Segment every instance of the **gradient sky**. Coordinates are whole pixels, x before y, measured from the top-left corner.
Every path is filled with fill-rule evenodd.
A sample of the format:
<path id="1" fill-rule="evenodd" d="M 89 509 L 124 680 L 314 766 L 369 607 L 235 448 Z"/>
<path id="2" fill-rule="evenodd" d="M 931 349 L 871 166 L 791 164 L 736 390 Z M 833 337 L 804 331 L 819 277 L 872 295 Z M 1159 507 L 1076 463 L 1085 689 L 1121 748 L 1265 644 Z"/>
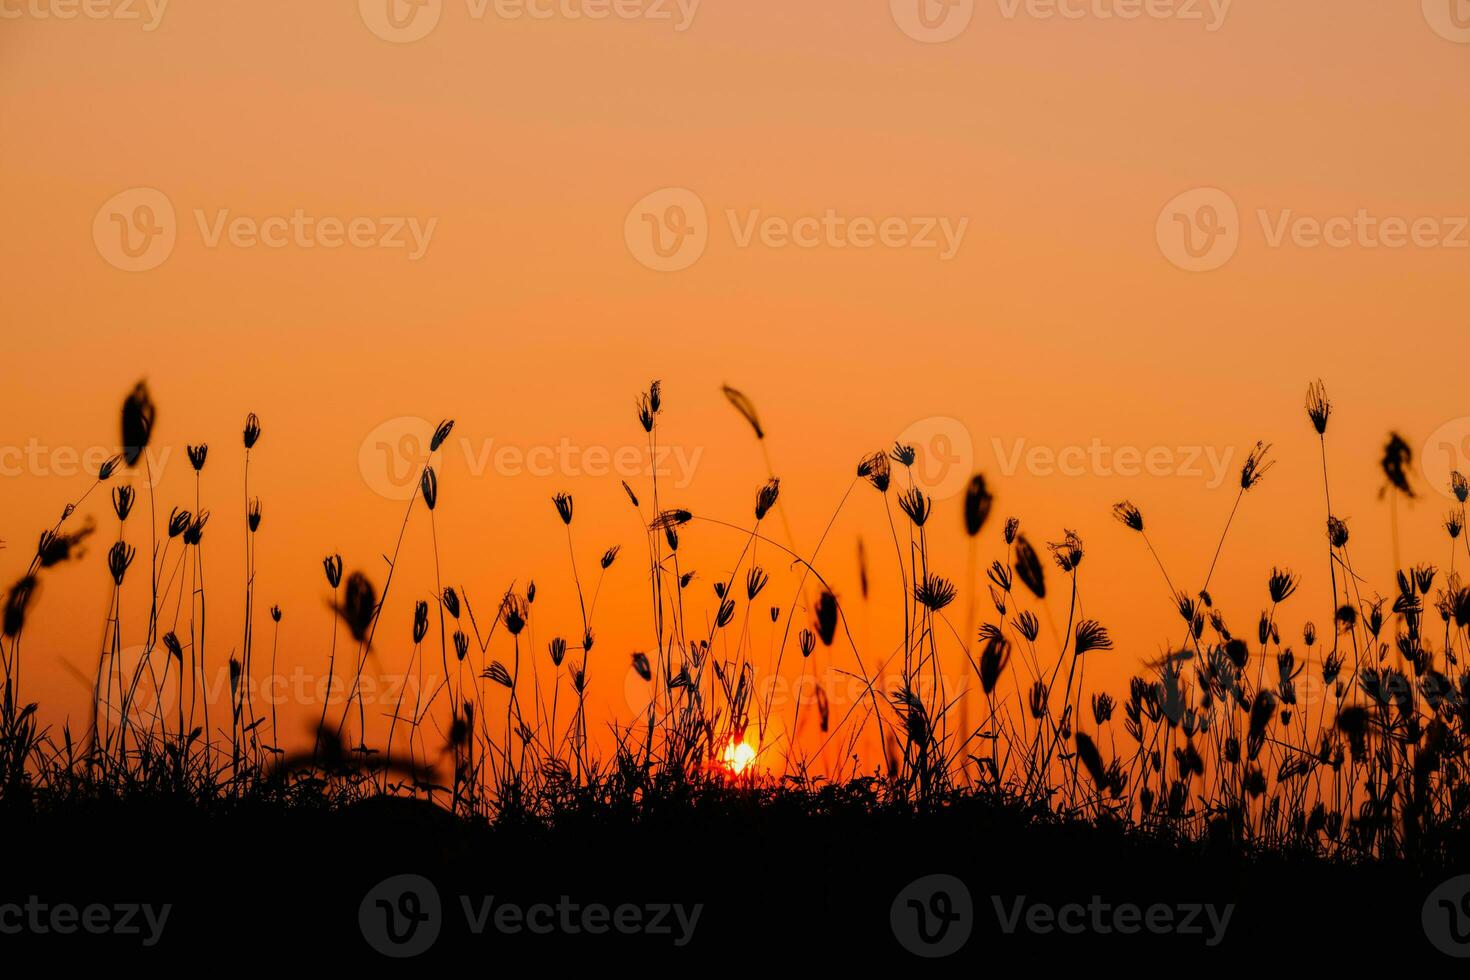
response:
<path id="1" fill-rule="evenodd" d="M 1093 670 L 1115 686 L 1179 632 L 1156 566 L 1108 508 L 1131 497 L 1177 585 L 1197 589 L 1233 500 L 1240 461 L 1259 438 L 1280 462 L 1242 507 L 1212 590 L 1238 632 L 1255 623 L 1274 563 L 1307 575 L 1282 617 L 1285 634 L 1328 620 L 1319 447 L 1301 408 L 1306 382 L 1322 376 L 1337 406 L 1327 438 L 1335 509 L 1351 522 L 1355 561 L 1377 591 L 1391 590 L 1390 516 L 1376 462 L 1390 429 L 1400 431 L 1430 465 L 1413 473 L 1421 498 L 1399 511 L 1403 560 L 1445 563 L 1448 461 L 1470 468 L 1470 406 L 1461 383 L 1470 244 L 1465 108 L 1470 50 L 1446 3 L 1234 2 L 1217 22 L 1204 2 L 1148 8 L 1204 16 L 1118 18 L 1127 3 L 1075 2 L 1055 18 L 1044 3 L 976 2 L 967 28 L 941 44 L 910 37 L 903 0 L 703 1 L 687 24 L 646 16 L 573 19 L 596 3 L 541 2 L 550 17 L 513 19 L 459 0 L 418 11 L 439 20 L 421 40 L 384 39 L 384 2 L 188 4 L 95 6 L 118 16 L 55 18 L 62 1 L 0 0 L 0 262 L 7 345 L 0 396 L 5 580 L 24 570 L 36 535 L 89 482 L 69 455 L 116 446 L 118 404 L 137 378 L 148 378 L 158 403 L 159 510 L 193 501 L 184 443 L 209 441 L 207 557 L 214 650 L 238 644 L 243 546 L 239 425 L 254 410 L 266 428 L 250 473 L 263 510 L 258 607 L 281 603 L 280 662 L 320 671 L 329 630 L 319 558 L 333 550 L 380 581 L 403 515 L 382 451 L 423 421 L 459 420 L 441 467 L 440 562 L 487 610 L 510 581 L 537 580 L 536 656 L 550 636 L 578 632 L 563 532 L 548 499 L 562 489 L 577 495 L 576 545 L 584 582 L 604 547 L 624 545 L 597 604 L 603 705 L 618 711 L 628 654 L 651 643 L 638 523 L 596 452 L 642 446 L 633 397 L 655 377 L 666 385 L 663 437 L 691 468 L 662 499 L 744 525 L 767 463 L 749 428 L 719 394 L 730 383 L 756 401 L 797 548 L 810 551 L 866 452 L 906 434 L 928 452 L 937 503 L 932 566 L 959 581 L 967 572 L 957 493 L 972 468 L 986 473 L 998 500 L 978 558 L 999 557 L 1001 518 L 1014 514 L 1037 545 L 1075 527 L 1086 542 L 1083 608 L 1112 629 L 1119 647 Z M 53 575 L 29 631 L 28 692 L 58 717 L 83 712 L 87 696 L 61 660 L 91 676 L 110 589 L 96 546 L 85 562 Z M 865 487 L 844 508 L 819 561 L 873 640 L 894 635 L 897 580 L 882 505 Z M 424 250 L 211 238 L 222 214 L 254 223 L 297 214 L 386 233 L 399 223 L 432 229 Z M 750 221 L 825 216 L 904 230 L 964 226 L 957 252 L 819 238 L 813 248 L 771 245 L 780 228 L 741 242 Z M 668 217 L 669 187 L 692 192 L 704 253 L 679 272 L 649 269 L 635 233 Z M 384 660 L 406 657 L 411 603 L 433 587 L 428 525 L 413 522 L 384 624 Z M 126 272 L 114 220 L 161 193 L 173 210 L 174 248 L 151 269 Z M 1224 198 L 1227 262 L 1188 272 L 1168 231 Z M 706 527 L 687 534 L 701 604 L 739 552 L 739 535 Z M 1302 220 L 1354 219 L 1339 247 L 1316 243 Z M 562 452 L 546 471 L 494 456 L 501 446 Z M 860 535 L 872 561 L 873 602 L 859 606 L 854 557 Z M 1117 451 L 1158 454 L 1151 472 L 1119 473 Z M 1380 244 L 1386 218 L 1420 232 L 1403 248 Z M 1053 473 L 1046 456 L 1097 446 L 1081 465 Z M 765 553 L 781 603 L 796 579 Z M 104 499 L 83 508 L 114 533 Z"/>

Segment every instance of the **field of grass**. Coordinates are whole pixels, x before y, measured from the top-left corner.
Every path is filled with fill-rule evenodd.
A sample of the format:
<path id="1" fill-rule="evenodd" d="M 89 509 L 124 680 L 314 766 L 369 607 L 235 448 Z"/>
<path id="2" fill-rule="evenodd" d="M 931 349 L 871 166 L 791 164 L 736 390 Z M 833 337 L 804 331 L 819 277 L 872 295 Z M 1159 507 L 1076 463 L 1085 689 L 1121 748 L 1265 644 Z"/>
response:
<path id="1" fill-rule="evenodd" d="M 437 577 L 414 608 L 410 665 L 437 664 L 445 678 L 372 721 L 360 685 L 395 578 L 396 550 L 381 581 L 323 559 L 338 628 L 324 657 L 340 697 L 324 701 L 313 745 L 279 745 L 275 707 L 253 703 L 251 678 L 275 672 L 273 642 L 255 629 L 280 613 L 256 607 L 253 542 L 263 514 L 248 477 L 261 426 L 252 414 L 242 430 L 246 595 L 221 598 L 206 589 L 199 554 L 226 520 L 199 498 L 168 513 L 125 478 L 146 462 L 155 409 L 142 383 L 121 408 L 121 447 L 83 498 L 111 493 L 116 529 L 74 524 L 75 501 L 41 537 L 27 573 L 6 590 L 0 658 L 0 827 L 9 843 L 2 901 L 39 892 L 82 904 L 144 894 L 177 905 L 164 952 L 299 930 L 347 957 L 375 955 L 359 915 L 379 915 L 364 897 L 394 874 L 430 878 L 445 910 L 435 956 L 476 941 L 456 898 L 493 895 L 524 908 L 572 894 L 584 903 L 700 906 L 686 943 L 646 931 L 556 934 L 557 950 L 594 956 L 625 949 L 657 960 L 692 950 L 745 954 L 770 938 L 829 961 L 885 962 L 914 955 L 899 920 L 963 921 L 967 961 L 1015 945 L 1022 954 L 1264 957 L 1263 944 L 1299 947 L 1326 962 L 1374 942 L 1407 959 L 1435 955 L 1421 920 L 1431 889 L 1467 868 L 1470 755 L 1470 591 L 1453 571 L 1470 484 L 1455 473 L 1456 510 L 1444 518 L 1450 567 L 1407 566 L 1384 598 L 1353 567 L 1349 527 L 1332 513 L 1327 467 L 1331 405 L 1320 383 L 1309 387 L 1303 421 L 1321 438 L 1324 481 L 1322 550 L 1335 598 L 1333 623 L 1286 625 L 1298 574 L 1278 568 L 1263 585 L 1269 604 L 1247 632 L 1232 632 L 1206 580 L 1187 590 L 1156 557 L 1144 513 L 1125 500 L 1112 513 L 1158 561 L 1159 583 L 1181 616 L 1170 650 L 1123 691 L 1087 690 L 1086 664 L 1114 647 L 1107 626 L 1078 612 L 1085 543 L 1073 532 L 1038 547 L 1016 519 L 1002 517 L 978 474 L 963 500 L 966 533 L 1002 522 L 1005 551 L 990 563 L 970 626 L 956 584 L 929 566 L 934 503 L 912 479 L 913 448 L 896 444 L 857 460 L 848 494 L 879 493 L 890 519 L 893 573 L 904 582 L 903 630 L 888 649 L 860 649 L 843 603 L 822 572 L 823 535 L 810 555 L 783 546 L 780 479 L 772 472 L 738 526 L 744 545 L 710 595 L 680 564 L 680 535 L 720 517 L 664 506 L 658 484 L 620 487 L 646 531 L 637 557 L 610 549 L 595 564 L 644 563 L 655 647 L 642 654 L 596 648 L 596 572 L 579 559 L 575 500 L 561 493 L 548 503 L 563 529 L 581 617 L 542 650 L 529 648 L 535 589 L 506 591 L 487 610 Z M 39 651 L 25 643 L 27 621 L 50 613 L 37 585 L 93 536 L 103 540 L 112 603 L 86 728 L 45 726 L 24 692 Z M 784 741 L 763 678 L 822 649 L 849 657 L 864 686 L 856 703 L 835 710 L 820 690 L 786 710 L 819 720 L 826 757 Z M 1218 929 L 1110 929 L 1112 911 L 1092 910 L 1080 936 L 1025 918 L 1028 905 L 1086 904 L 1097 894 L 1109 903 L 1230 910 Z M 633 669 L 651 691 L 646 712 L 589 732 L 588 686 L 612 675 L 599 662 Z M 436 431 L 405 517 L 426 509 L 438 548 L 436 455 L 454 425 L 447 419 Z M 1272 466 L 1269 447 L 1258 443 L 1245 462 L 1220 546 Z M 797 595 L 771 598 L 755 544 L 797 570 Z M 1393 436 L 1381 462 L 1388 494 L 1408 493 L 1409 446 Z M 664 396 L 654 382 L 629 420 L 657 447 Z M 244 633 L 226 640 L 208 632 L 215 601 L 244 602 Z M 951 875 L 969 890 L 909 900 L 906 890 L 929 875 Z M 227 658 L 231 689 L 222 704 L 204 684 L 214 658 Z M 742 624 L 768 615 L 781 642 L 760 651 Z M 724 393 L 763 445 L 761 416 L 745 394 Z M 501 927 L 492 943 L 531 949 L 546 937 Z M 148 595 L 147 622 L 124 620 L 124 589 Z M 971 671 L 955 690 L 939 662 L 959 650 Z M 411 921 L 422 906 L 392 898 L 380 911 Z M 1066 596 L 1067 618 L 1048 623 L 1046 595 Z M 196 475 L 208 465 L 211 449 L 188 449 Z M 1308 671 L 1327 696 L 1299 698 Z"/>

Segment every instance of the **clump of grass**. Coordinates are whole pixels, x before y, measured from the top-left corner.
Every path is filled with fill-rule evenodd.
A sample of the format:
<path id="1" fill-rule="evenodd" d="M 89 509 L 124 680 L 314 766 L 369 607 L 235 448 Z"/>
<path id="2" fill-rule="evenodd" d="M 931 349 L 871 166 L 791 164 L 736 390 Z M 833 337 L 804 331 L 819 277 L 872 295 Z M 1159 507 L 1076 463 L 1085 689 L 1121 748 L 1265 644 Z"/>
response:
<path id="1" fill-rule="evenodd" d="M 1209 590 L 1240 508 L 1271 470 L 1270 447 L 1258 442 L 1243 464 L 1228 519 L 1194 593 L 1178 589 L 1139 506 L 1127 500 L 1111 507 L 1121 532 L 1143 542 L 1185 631 L 1118 694 L 1088 688 L 1088 664 L 1117 655 L 1110 628 L 1082 613 L 1083 574 L 1092 548 L 1068 529 L 1038 550 L 1014 516 L 1005 520 L 998 554 L 981 557 L 995 495 L 981 474 L 973 478 L 952 524 L 914 477 L 915 449 L 901 444 L 863 457 L 810 553 L 765 532 L 773 513 L 786 520 L 766 429 L 749 397 L 728 386 L 723 393 L 760 442 L 766 472 L 753 474 L 753 508 L 743 523 L 669 504 L 657 480 L 608 488 L 632 504 L 648 572 L 651 644 L 637 651 L 595 651 L 595 616 L 605 576 L 626 574 L 627 541 L 605 547 L 589 602 L 582 589 L 570 493 L 552 499 L 564 535 L 579 615 L 535 654 L 536 582 L 506 587 L 483 632 L 468 590 L 444 582 L 438 546 L 444 483 L 434 461 L 454 422 L 443 421 L 428 444 L 381 586 L 333 553 L 323 561 L 333 628 L 323 658 L 328 682 L 310 752 L 283 748 L 276 707 L 257 719 L 251 696 L 260 501 L 250 494 L 249 469 L 261 427 L 253 414 L 244 425 L 245 627 L 222 692 L 211 680 L 203 568 L 205 443 L 189 446 L 194 500 L 171 509 L 162 548 L 130 542 L 137 492 L 126 480 L 111 486 L 118 533 L 104 553 L 112 594 L 96 669 L 91 719 L 82 738 L 42 727 L 23 696 L 22 641 L 50 568 L 83 558 L 94 526 L 67 524 L 96 488 L 145 461 L 158 415 L 143 384 L 122 405 L 122 450 L 41 537 L 26 573 L 5 591 L 0 646 L 0 800 L 169 793 L 205 806 L 248 798 L 340 804 L 384 794 L 432 800 L 467 818 L 549 818 L 583 807 L 628 808 L 714 786 L 814 794 L 823 786 L 844 786 L 876 805 L 927 810 L 979 795 L 1031 813 L 1123 826 L 1166 837 L 1343 857 L 1444 860 L 1470 828 L 1470 670 L 1470 591 L 1455 572 L 1470 483 L 1456 472 L 1448 489 L 1459 505 L 1442 518 L 1451 546 L 1447 573 L 1427 564 L 1398 569 L 1390 599 L 1371 594 L 1350 556 L 1348 523 L 1333 514 L 1325 437 L 1333 406 L 1319 381 L 1308 388 L 1306 415 L 1320 441 L 1332 609 L 1326 626 L 1288 622 L 1304 578 L 1281 564 L 1266 573 L 1255 631 L 1237 636 Z M 903 632 L 874 649 L 854 636 L 847 601 L 817 564 L 845 509 L 880 504 L 854 488 L 876 489 L 892 541 Z M 417 583 L 408 629 L 377 632 L 414 513 L 421 502 L 434 557 L 433 581 Z M 383 725 L 370 725 L 362 685 L 369 654 L 403 657 L 421 683 L 411 702 L 400 688 Z M 861 695 L 835 712 L 823 685 L 797 691 L 788 717 L 760 683 L 779 676 L 789 653 L 803 682 L 819 660 L 856 681 Z M 589 692 L 624 676 L 648 689 L 648 706 L 596 739 L 588 727 Z M 705 591 L 682 546 L 692 536 L 730 544 L 730 559 Z M 964 579 L 935 567 L 931 536 L 950 526 L 969 541 Z M 1381 460 L 1388 494 L 1410 496 L 1408 443 L 1394 435 Z M 666 397 L 658 381 L 636 397 L 636 421 L 656 453 Z M 144 552 L 151 558 L 147 624 L 122 617 L 124 590 L 140 588 L 130 571 Z M 335 720 L 327 710 L 338 690 L 337 639 L 344 628 L 355 650 Z M 422 682 L 433 619 L 438 618 L 441 677 L 425 696 Z M 941 662 L 963 662 L 975 677 L 955 689 Z M 869 602 L 869 554 L 859 542 L 862 603 Z M 229 730 L 210 725 L 220 694 L 228 697 Z M 284 615 L 272 605 L 271 676 Z M 1397 504 L 1390 501 L 1390 533 L 1397 538 Z"/>

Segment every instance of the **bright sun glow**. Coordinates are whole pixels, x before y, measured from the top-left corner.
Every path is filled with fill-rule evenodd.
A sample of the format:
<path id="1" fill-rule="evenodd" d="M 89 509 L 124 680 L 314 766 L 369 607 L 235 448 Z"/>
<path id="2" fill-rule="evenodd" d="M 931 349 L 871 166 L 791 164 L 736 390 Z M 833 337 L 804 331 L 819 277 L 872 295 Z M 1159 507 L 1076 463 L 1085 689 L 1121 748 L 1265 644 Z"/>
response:
<path id="1" fill-rule="evenodd" d="M 745 772 L 754 762 L 757 754 L 755 748 L 748 743 L 742 742 L 737 744 L 732 740 L 724 750 L 723 760 L 733 774 L 739 775 Z"/>

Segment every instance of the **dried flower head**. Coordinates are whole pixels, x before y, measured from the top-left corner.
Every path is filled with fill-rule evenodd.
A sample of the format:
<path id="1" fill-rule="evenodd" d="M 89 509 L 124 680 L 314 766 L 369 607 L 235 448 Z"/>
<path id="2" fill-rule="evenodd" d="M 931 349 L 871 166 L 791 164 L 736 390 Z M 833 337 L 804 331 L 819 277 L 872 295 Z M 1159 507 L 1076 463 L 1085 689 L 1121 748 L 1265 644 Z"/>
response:
<path id="1" fill-rule="evenodd" d="M 1390 438 L 1384 449 L 1384 454 L 1380 464 L 1389 487 L 1410 498 L 1415 496 L 1408 480 L 1408 473 L 1411 467 L 1413 456 L 1412 448 L 1397 432 L 1390 433 Z"/>
<path id="2" fill-rule="evenodd" d="M 420 644 L 427 633 L 429 624 L 428 611 L 428 602 L 420 600 L 415 605 L 412 634 L 414 644 Z"/>
<path id="3" fill-rule="evenodd" d="M 1123 501 L 1114 505 L 1113 514 L 1116 519 L 1127 527 L 1139 532 L 1144 530 L 1143 517 L 1139 508 L 1129 501 Z"/>
<path id="4" fill-rule="evenodd" d="M 177 538 L 187 530 L 191 522 L 192 517 L 189 511 L 176 508 L 172 508 L 168 522 L 168 537 Z"/>
<path id="5" fill-rule="evenodd" d="M 965 532 L 971 537 L 978 535 L 986 522 L 993 506 L 993 497 L 988 489 L 984 476 L 978 473 L 972 477 L 967 488 L 964 505 Z"/>
<path id="6" fill-rule="evenodd" d="M 1242 466 L 1240 485 L 1242 490 L 1250 490 L 1259 483 L 1275 462 L 1267 459 L 1271 446 L 1259 440 L 1248 455 L 1246 462 Z"/>
<path id="7" fill-rule="evenodd" d="M 1323 435 L 1326 429 L 1331 410 L 1331 404 L 1327 397 L 1323 383 L 1320 379 L 1309 385 L 1306 396 L 1306 407 L 1307 413 L 1317 433 Z"/>
<path id="8" fill-rule="evenodd" d="M 112 497 L 114 510 L 120 521 L 126 521 L 131 511 L 135 501 L 135 489 L 130 485 L 121 485 L 113 488 Z"/>
<path id="9" fill-rule="evenodd" d="M 1083 544 L 1075 531 L 1066 530 L 1063 541 L 1055 543 L 1048 543 L 1048 548 L 1051 552 L 1054 559 L 1064 573 L 1072 573 L 1077 569 L 1084 555 Z"/>
<path id="10" fill-rule="evenodd" d="M 155 408 L 146 381 L 140 380 L 124 402 L 121 415 L 122 445 L 122 456 L 129 467 L 135 466 L 149 443 L 155 420 Z"/>
<path id="11" fill-rule="evenodd" d="M 325 574 L 330 586 L 335 590 L 340 585 L 343 569 L 343 561 L 340 554 L 332 554 L 323 559 L 323 566 Z"/>
<path id="12" fill-rule="evenodd" d="M 729 402 L 746 420 L 751 426 L 758 440 L 763 439 L 765 434 L 754 406 L 750 399 L 740 391 L 724 384 L 722 391 Z"/>
<path id="13" fill-rule="evenodd" d="M 936 612 L 948 606 L 957 597 L 957 589 L 950 581 L 937 575 L 931 574 L 914 587 L 914 597 L 922 605 L 931 611 Z"/>
<path id="14" fill-rule="evenodd" d="M 1288 569 L 1273 568 L 1272 572 L 1268 580 L 1268 591 L 1273 603 L 1281 603 L 1295 592 L 1300 580 Z"/>
<path id="15" fill-rule="evenodd" d="M 445 419 L 440 423 L 431 437 L 430 446 L 430 453 L 435 452 L 441 447 L 452 431 L 454 424 L 454 420 L 450 419 Z"/>
<path id="16" fill-rule="evenodd" d="M 898 501 L 900 508 L 917 527 L 923 527 L 932 510 L 932 499 L 925 496 L 923 492 L 915 486 L 899 494 Z"/>
<path id="17" fill-rule="evenodd" d="M 776 478 L 771 478 L 760 489 L 757 494 L 755 508 L 755 514 L 757 521 L 762 520 L 779 499 L 780 480 Z"/>
<path id="18" fill-rule="evenodd" d="M 1025 536 L 1021 534 L 1015 542 L 1015 558 L 1014 565 L 1017 576 L 1038 599 L 1045 598 L 1046 590 L 1043 570 L 1039 557 Z"/>
<path id="19" fill-rule="evenodd" d="M 864 457 L 859 463 L 857 470 L 857 474 L 859 478 L 867 479 L 871 485 L 881 493 L 886 493 L 889 488 L 891 480 L 891 466 L 887 453 L 881 450 Z"/>

